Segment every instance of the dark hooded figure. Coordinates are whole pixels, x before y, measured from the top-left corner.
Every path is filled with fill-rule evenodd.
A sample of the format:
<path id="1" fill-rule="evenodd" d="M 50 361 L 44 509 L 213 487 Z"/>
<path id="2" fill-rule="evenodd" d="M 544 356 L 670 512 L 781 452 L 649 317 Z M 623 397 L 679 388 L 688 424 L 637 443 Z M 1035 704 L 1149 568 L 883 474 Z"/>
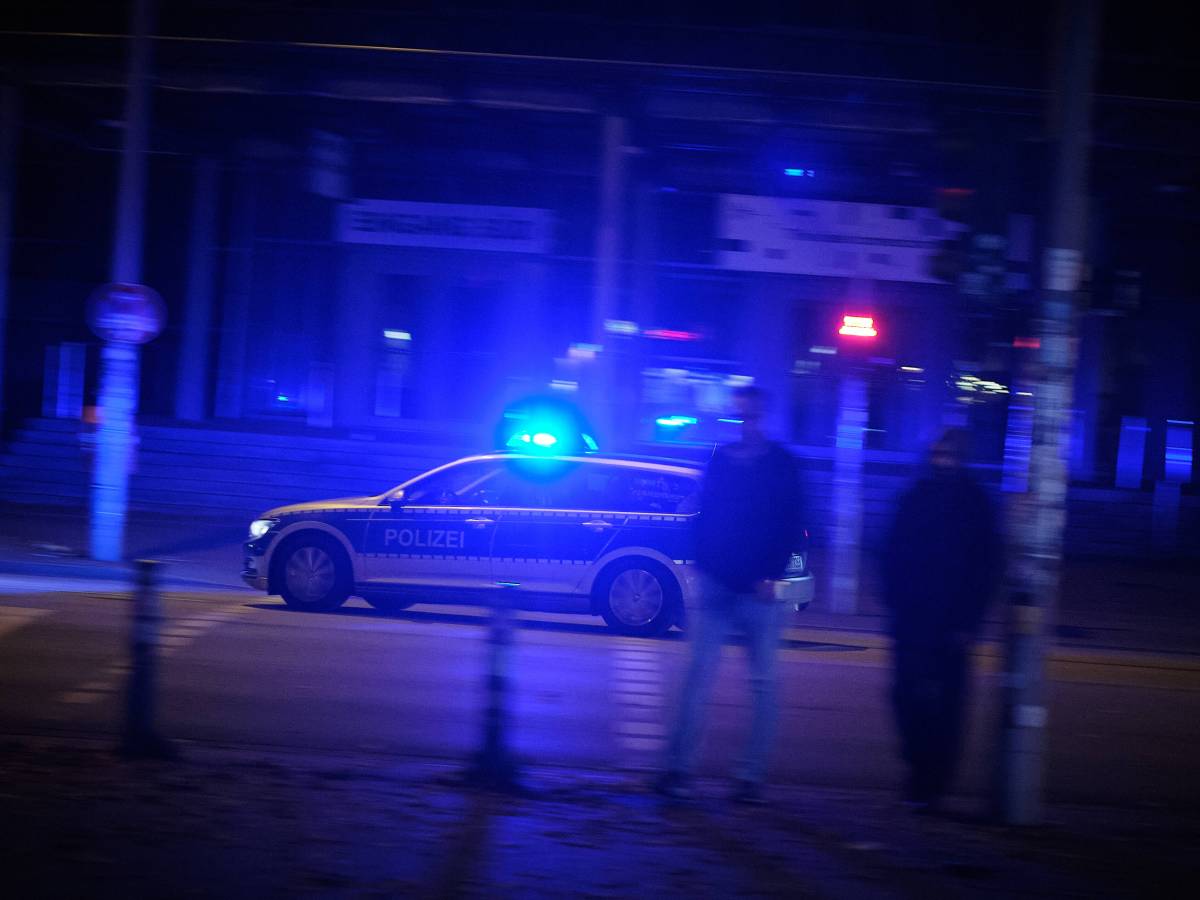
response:
<path id="1" fill-rule="evenodd" d="M 894 680 L 892 697 L 903 757 L 908 767 L 906 800 L 918 810 L 934 810 L 952 782 L 963 733 L 968 679 L 968 654 L 1000 575 L 1002 562 L 1001 538 L 990 499 L 965 468 L 966 434 L 955 428 L 944 433 L 931 448 L 929 471 L 903 493 L 887 536 L 883 561 L 884 588 L 894 646 Z"/>

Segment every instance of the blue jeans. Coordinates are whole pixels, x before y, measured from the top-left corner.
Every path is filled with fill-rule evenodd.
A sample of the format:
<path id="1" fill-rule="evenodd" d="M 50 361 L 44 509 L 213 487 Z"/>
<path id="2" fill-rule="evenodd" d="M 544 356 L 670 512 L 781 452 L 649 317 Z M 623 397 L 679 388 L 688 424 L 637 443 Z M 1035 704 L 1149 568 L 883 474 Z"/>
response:
<path id="1" fill-rule="evenodd" d="M 739 626 L 746 636 L 753 715 L 748 741 L 735 773 L 737 778 L 758 784 L 764 780 L 777 719 L 777 686 L 776 661 L 782 623 L 782 603 L 762 600 L 753 594 L 737 594 L 706 576 L 698 609 L 689 610 L 688 627 L 691 651 L 683 682 L 674 727 L 667 745 L 666 770 L 686 778 L 694 767 L 712 686 L 719 667 L 721 649 L 729 635 Z"/>

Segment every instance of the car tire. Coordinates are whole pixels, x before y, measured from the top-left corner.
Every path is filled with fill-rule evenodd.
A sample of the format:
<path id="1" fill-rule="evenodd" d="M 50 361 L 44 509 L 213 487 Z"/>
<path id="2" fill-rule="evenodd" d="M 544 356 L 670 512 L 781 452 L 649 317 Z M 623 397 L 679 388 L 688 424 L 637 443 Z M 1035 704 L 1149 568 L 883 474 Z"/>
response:
<path id="1" fill-rule="evenodd" d="M 277 567 L 277 583 L 284 601 L 289 607 L 300 610 L 325 612 L 335 610 L 345 602 L 352 588 L 352 577 L 349 562 L 341 545 L 333 538 L 323 533 L 295 536 L 281 549 Z"/>
<path id="2" fill-rule="evenodd" d="M 385 613 L 390 613 L 402 611 L 412 606 L 416 601 L 403 598 L 391 595 L 370 595 L 363 598 L 369 605 L 378 610 Z"/>
<path id="3" fill-rule="evenodd" d="M 682 604 L 681 592 L 678 581 L 664 566 L 652 559 L 634 557 L 617 561 L 604 570 L 597 580 L 594 591 L 597 609 L 610 628 L 624 635 L 648 637 L 661 635 L 669 629 L 679 616 Z"/>

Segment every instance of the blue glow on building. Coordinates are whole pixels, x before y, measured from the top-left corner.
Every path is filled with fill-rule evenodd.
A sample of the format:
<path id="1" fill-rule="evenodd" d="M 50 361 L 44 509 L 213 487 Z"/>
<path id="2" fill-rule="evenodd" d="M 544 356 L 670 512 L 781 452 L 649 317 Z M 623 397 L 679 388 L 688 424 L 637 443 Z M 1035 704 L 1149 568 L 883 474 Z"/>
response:
<path id="1" fill-rule="evenodd" d="M 1184 420 L 1168 420 L 1166 432 L 1165 461 L 1164 476 L 1167 481 L 1185 483 L 1191 480 L 1193 456 L 1193 422 Z"/>

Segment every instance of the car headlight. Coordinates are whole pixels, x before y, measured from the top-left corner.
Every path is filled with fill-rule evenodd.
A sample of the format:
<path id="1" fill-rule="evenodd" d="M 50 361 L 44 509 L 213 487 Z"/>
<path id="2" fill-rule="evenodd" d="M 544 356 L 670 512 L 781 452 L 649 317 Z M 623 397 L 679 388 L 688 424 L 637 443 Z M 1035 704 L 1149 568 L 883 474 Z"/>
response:
<path id="1" fill-rule="evenodd" d="M 275 519 L 257 519 L 252 522 L 249 527 L 249 534 L 252 540 L 259 538 L 264 535 L 279 521 Z"/>

